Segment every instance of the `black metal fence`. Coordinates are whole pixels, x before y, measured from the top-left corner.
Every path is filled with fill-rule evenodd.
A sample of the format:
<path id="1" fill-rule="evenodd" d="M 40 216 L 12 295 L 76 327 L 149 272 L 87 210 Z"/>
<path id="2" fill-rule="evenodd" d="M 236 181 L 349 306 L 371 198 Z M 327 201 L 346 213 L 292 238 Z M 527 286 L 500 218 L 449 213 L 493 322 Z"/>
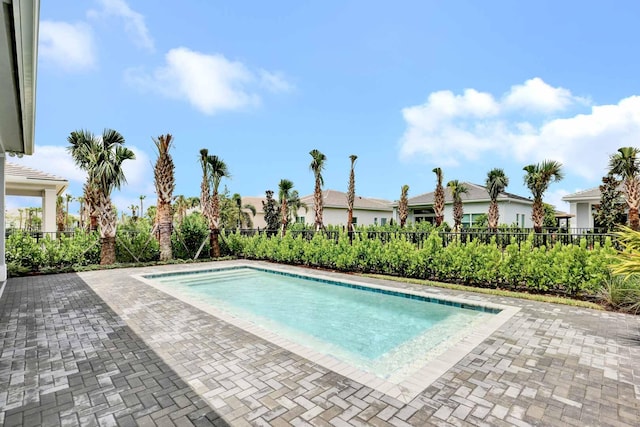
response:
<path id="1" fill-rule="evenodd" d="M 532 230 L 499 230 L 494 232 L 486 230 L 474 229 L 466 229 L 459 232 L 448 232 L 442 231 L 438 233 L 442 240 L 443 246 L 448 246 L 454 242 L 467 243 L 475 241 L 487 244 L 494 242 L 500 247 L 504 247 L 513 242 L 520 245 L 532 235 L 532 242 L 535 247 L 543 246 L 550 247 L 558 244 L 567 245 L 577 245 L 584 239 L 588 248 L 594 247 L 596 243 L 603 245 L 609 237 L 615 245 L 615 237 L 611 234 L 595 232 L 592 228 L 577 232 L 573 229 L 569 232 L 555 231 L 555 229 L 547 229 L 540 233 L 536 233 Z M 432 233 L 428 231 L 379 231 L 359 230 L 353 232 L 353 237 L 363 239 L 377 239 L 384 243 L 399 238 L 403 238 L 421 248 Z M 287 234 L 295 237 L 299 236 L 310 241 L 316 233 L 320 233 L 326 237 L 337 242 L 342 232 L 338 230 L 324 230 L 320 231 L 308 230 L 288 230 Z M 280 231 L 261 229 L 243 229 L 239 230 L 229 229 L 222 231 L 227 235 L 238 232 L 244 236 L 265 235 L 269 237 L 278 236 Z M 74 237 L 75 231 L 49 232 L 36 232 L 22 232 L 30 235 L 38 242 L 44 238 L 57 239 L 61 236 Z M 6 230 L 7 238 L 17 230 Z M 126 232 L 130 234 L 134 232 Z"/>
<path id="2" fill-rule="evenodd" d="M 571 229 L 571 232 L 563 232 L 556 229 L 546 229 L 541 233 L 535 233 L 533 229 L 505 230 L 492 231 L 475 229 L 468 229 L 458 232 L 448 232 L 442 231 L 438 233 L 442 240 L 443 246 L 448 246 L 453 242 L 466 243 L 474 241 L 488 244 L 494 241 L 499 246 L 504 247 L 513 242 L 519 246 L 532 235 L 532 245 L 536 247 L 543 246 L 550 247 L 558 244 L 567 245 L 578 245 L 584 239 L 588 248 L 593 248 L 597 243 L 603 246 L 609 237 L 615 245 L 615 236 L 607 233 L 597 232 L 592 229 Z M 399 238 L 403 238 L 421 248 L 432 233 L 428 231 L 361 231 L 353 231 L 354 238 L 369 239 L 377 239 L 384 243 Z M 321 233 L 327 238 L 332 239 L 337 242 L 342 231 L 336 230 L 325 230 L 321 231 L 307 230 L 288 230 L 287 234 L 296 237 L 300 236 L 304 239 L 311 240 L 316 233 Z M 242 236 L 265 235 L 270 237 L 279 235 L 279 231 L 260 229 L 243 229 L 239 231 Z M 226 230 L 227 235 L 234 233 L 238 230 Z"/>

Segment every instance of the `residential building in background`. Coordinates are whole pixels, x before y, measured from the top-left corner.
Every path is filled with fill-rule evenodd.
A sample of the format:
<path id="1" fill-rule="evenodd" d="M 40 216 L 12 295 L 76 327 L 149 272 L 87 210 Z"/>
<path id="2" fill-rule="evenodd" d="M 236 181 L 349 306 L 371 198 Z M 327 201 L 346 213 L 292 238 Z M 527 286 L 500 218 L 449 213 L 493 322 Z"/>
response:
<path id="1" fill-rule="evenodd" d="M 498 197 L 499 217 L 499 224 L 516 225 L 523 228 L 529 228 L 533 226 L 531 218 L 533 202 L 531 199 L 503 191 Z M 470 227 L 483 215 L 487 215 L 489 209 L 490 199 L 486 187 L 476 184 L 465 182 L 469 192 L 461 194 L 464 212 L 462 227 Z M 435 224 L 435 213 L 433 208 L 434 198 L 434 192 L 429 192 L 408 199 L 408 205 L 409 211 L 408 222 L 418 223 L 425 221 Z M 453 213 L 453 201 L 449 189 L 445 187 L 445 200 L 444 221 L 451 226 L 454 224 Z M 394 203 L 394 218 L 397 218 L 397 203 Z"/>

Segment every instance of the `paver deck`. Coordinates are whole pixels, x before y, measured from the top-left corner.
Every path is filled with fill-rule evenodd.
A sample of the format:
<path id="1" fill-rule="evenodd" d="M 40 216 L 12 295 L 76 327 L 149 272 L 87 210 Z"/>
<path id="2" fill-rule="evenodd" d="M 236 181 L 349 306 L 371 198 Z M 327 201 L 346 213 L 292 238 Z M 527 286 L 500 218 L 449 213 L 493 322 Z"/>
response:
<path id="1" fill-rule="evenodd" d="M 520 307 L 520 311 L 407 404 L 343 376 L 172 297 L 131 277 L 135 274 L 234 265 L 234 261 L 208 264 L 138 268 L 10 279 L 0 300 L 0 333 L 3 339 L 0 360 L 0 424 L 10 425 L 275 425 L 395 426 L 452 425 L 523 425 L 636 426 L 640 417 L 640 317 L 534 302 L 435 289 L 427 292 Z M 419 291 L 424 287 L 360 278 L 359 281 Z M 325 272 L 337 278 L 346 276 Z"/>

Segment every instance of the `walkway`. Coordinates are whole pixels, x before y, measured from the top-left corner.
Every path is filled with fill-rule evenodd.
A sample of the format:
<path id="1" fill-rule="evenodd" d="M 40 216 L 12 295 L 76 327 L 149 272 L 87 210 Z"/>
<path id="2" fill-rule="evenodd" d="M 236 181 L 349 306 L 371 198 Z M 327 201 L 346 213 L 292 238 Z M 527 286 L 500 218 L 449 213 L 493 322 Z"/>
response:
<path id="1" fill-rule="evenodd" d="M 3 340 L 0 367 L 0 389 L 0 424 L 11 425 L 66 425 L 98 423 L 102 425 L 201 425 L 226 422 L 234 426 L 334 425 L 338 426 L 517 425 L 634 426 L 640 418 L 640 317 L 415 286 L 365 279 L 360 281 L 521 307 L 515 316 L 407 404 L 338 374 L 216 318 L 132 278 L 132 274 L 209 267 L 213 264 L 203 264 L 103 271 L 9 280 L 0 303 L 0 331 Z"/>

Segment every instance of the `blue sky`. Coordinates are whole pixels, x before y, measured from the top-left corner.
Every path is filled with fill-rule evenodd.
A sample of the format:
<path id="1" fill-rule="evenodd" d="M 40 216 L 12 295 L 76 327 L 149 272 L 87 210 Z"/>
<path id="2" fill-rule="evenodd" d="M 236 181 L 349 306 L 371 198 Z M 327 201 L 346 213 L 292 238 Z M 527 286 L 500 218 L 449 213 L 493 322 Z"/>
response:
<path id="1" fill-rule="evenodd" d="M 201 147 L 225 159 L 233 176 L 222 184 L 244 196 L 259 196 L 286 177 L 303 196 L 313 191 L 309 151 L 316 148 L 326 154 L 325 188 L 347 191 L 350 154 L 357 154 L 356 189 L 359 195 L 396 200 L 404 183 L 410 185 L 410 197 L 434 190 L 434 166 L 442 167 L 446 181 L 455 179 L 482 184 L 490 168 L 502 167 L 510 178 L 508 191 L 528 197 L 521 167 L 547 158 L 562 161 L 567 178 L 549 188 L 546 200 L 566 209 L 559 201 L 562 195 L 598 185 L 606 170 L 608 156 L 621 146 L 640 145 L 640 60 L 638 54 L 640 3 L 633 1 L 602 2 L 588 1 L 418 1 L 229 2 L 202 0 L 169 1 L 60 0 L 41 3 L 35 156 L 7 159 L 68 178 L 72 196 L 81 196 L 84 174 L 75 167 L 65 151 L 69 132 L 84 128 L 99 134 L 105 127 L 119 130 L 138 157 L 127 169 L 128 184 L 112 195 L 118 209 L 124 209 L 146 194 L 145 207 L 155 203 L 152 166 L 157 154 L 151 138 L 168 132 L 175 136 L 176 194 L 199 195 L 200 171 L 197 160 Z M 26 199 L 8 198 L 8 208 L 29 203 Z"/>

